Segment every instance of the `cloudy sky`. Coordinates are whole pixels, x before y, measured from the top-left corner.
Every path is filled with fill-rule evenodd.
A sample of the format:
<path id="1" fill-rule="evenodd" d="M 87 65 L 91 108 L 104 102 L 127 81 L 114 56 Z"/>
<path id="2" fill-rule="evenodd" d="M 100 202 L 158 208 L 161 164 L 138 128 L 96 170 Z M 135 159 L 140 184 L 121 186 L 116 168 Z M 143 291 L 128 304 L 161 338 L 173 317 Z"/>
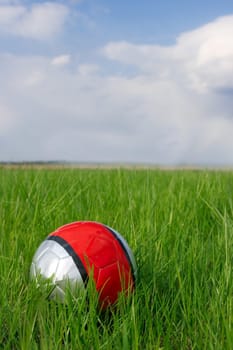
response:
<path id="1" fill-rule="evenodd" d="M 62 160 L 73 161 L 153 163 L 158 164 L 233 164 L 233 0 L 175 0 L 141 0 L 101 0 L 34 1 L 30 0 L 0 0 L 0 161 Z"/>

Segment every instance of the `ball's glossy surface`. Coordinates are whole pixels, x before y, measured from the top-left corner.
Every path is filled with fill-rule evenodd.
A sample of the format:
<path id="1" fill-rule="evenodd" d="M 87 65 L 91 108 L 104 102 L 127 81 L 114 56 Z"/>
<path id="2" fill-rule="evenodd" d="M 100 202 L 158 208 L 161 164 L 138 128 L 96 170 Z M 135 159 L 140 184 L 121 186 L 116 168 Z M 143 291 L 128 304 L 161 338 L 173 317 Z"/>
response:
<path id="1" fill-rule="evenodd" d="M 54 287 L 50 297 L 58 297 L 63 300 L 65 295 L 67 283 L 72 290 L 79 288 L 84 288 L 87 283 L 90 276 L 93 278 L 96 289 L 99 295 L 99 300 L 101 307 L 105 308 L 109 305 L 114 304 L 117 300 L 120 292 L 126 292 L 126 294 L 133 291 L 135 287 L 136 269 L 136 265 L 133 254 L 124 238 L 117 232 L 111 228 L 100 223 L 87 221 L 81 221 L 65 225 L 59 228 L 48 236 L 46 240 L 40 245 L 33 258 L 30 273 L 32 278 L 37 278 L 38 274 L 46 279 L 50 279 Z"/>

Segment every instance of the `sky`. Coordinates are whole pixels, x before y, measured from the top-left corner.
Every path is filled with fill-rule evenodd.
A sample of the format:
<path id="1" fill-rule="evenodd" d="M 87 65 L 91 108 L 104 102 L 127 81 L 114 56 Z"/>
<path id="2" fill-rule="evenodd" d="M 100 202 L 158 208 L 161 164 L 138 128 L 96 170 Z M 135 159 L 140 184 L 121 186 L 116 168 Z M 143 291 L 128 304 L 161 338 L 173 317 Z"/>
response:
<path id="1" fill-rule="evenodd" d="M 139 1 L 87 0 L 42 1 L 23 0 L 0 0 L 0 161 L 48 161 L 130 163 L 169 165 L 181 164 L 202 165 L 233 165 L 233 0 L 188 0 Z"/>

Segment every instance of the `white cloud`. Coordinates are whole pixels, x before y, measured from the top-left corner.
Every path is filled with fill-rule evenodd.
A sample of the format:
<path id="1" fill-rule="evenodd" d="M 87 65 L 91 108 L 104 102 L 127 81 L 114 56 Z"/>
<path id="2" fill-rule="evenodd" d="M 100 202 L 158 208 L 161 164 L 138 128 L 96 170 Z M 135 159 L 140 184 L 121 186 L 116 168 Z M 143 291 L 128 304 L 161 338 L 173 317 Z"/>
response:
<path id="1" fill-rule="evenodd" d="M 80 64 L 78 68 L 78 73 L 82 76 L 84 76 L 89 75 L 89 76 L 98 72 L 99 70 L 99 66 L 96 64 Z"/>
<path id="2" fill-rule="evenodd" d="M 48 2 L 43 3 L 31 5 L 29 8 L 24 5 L 0 5 L 0 33 L 7 34 L 40 40 L 46 40 L 51 38 L 58 34 L 63 27 L 69 13 L 68 7 L 58 3 Z"/>
<path id="3" fill-rule="evenodd" d="M 1 6 L 0 9 L 0 23 L 3 27 L 13 23 L 18 20 L 21 16 L 25 14 L 26 10 L 23 6 Z M 11 30 L 10 27 L 9 30 Z"/>
<path id="4" fill-rule="evenodd" d="M 57 66 L 62 66 L 66 65 L 70 63 L 70 55 L 66 54 L 62 55 L 60 55 L 53 58 L 51 62 L 52 65 Z"/>
<path id="5" fill-rule="evenodd" d="M 59 69 L 70 62 L 70 55 L 59 55 L 53 58 L 47 57 L 19 57 L 12 55 L 0 55 L 0 69 L 1 81 L 4 86 L 0 102 L 0 106 L 1 150 L 1 160 L 59 159 L 95 161 L 131 161 L 163 163 L 233 163 L 233 142 L 232 93 L 224 94 L 224 89 L 230 91 L 232 82 L 230 59 L 232 55 L 230 37 L 233 24 L 231 16 L 219 19 L 196 30 L 181 34 L 174 45 L 165 47 L 149 45 L 136 45 L 125 42 L 107 44 L 102 51 L 107 58 L 122 63 L 117 67 L 121 73 L 122 64 L 136 67 L 132 74 L 118 74 L 105 70 L 105 62 L 101 64 L 77 63 L 72 55 L 72 65 L 67 69 Z M 6 128 L 7 114 L 4 110 L 9 112 L 11 121 Z M 215 44 L 214 37 L 218 33 L 217 40 Z"/>
<path id="6" fill-rule="evenodd" d="M 45 75 L 41 72 L 36 70 L 32 72 L 25 78 L 24 83 L 24 85 L 22 81 L 22 86 L 31 87 L 36 85 L 44 81 L 45 79 Z"/>
<path id="7" fill-rule="evenodd" d="M 129 65 L 133 65 L 145 73 L 153 74 L 160 78 L 166 78 L 167 76 L 182 79 L 182 82 L 200 92 L 205 92 L 209 90 L 227 88 L 233 88 L 233 15 L 219 18 L 212 22 L 192 31 L 181 34 L 174 45 L 165 47 L 156 45 L 136 45 L 126 42 L 113 42 L 106 45 L 102 51 L 107 58 L 121 62 Z"/>

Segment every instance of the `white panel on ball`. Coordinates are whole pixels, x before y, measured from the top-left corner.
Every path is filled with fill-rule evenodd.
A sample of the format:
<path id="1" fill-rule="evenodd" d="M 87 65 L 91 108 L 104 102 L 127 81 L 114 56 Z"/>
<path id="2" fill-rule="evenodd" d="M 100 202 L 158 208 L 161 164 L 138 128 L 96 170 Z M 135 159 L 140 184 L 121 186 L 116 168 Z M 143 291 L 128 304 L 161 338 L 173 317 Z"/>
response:
<path id="1" fill-rule="evenodd" d="M 33 258 L 31 267 L 30 272 L 31 278 L 37 278 L 38 275 L 46 279 L 50 279 L 54 287 L 50 296 L 51 298 L 55 297 L 59 297 L 59 299 L 63 300 L 65 295 L 65 289 L 69 286 L 70 290 L 74 292 L 77 287 L 84 288 L 83 280 L 79 271 L 71 256 L 68 253 L 60 244 L 55 241 L 45 240 L 39 247 L 35 254 Z"/>

